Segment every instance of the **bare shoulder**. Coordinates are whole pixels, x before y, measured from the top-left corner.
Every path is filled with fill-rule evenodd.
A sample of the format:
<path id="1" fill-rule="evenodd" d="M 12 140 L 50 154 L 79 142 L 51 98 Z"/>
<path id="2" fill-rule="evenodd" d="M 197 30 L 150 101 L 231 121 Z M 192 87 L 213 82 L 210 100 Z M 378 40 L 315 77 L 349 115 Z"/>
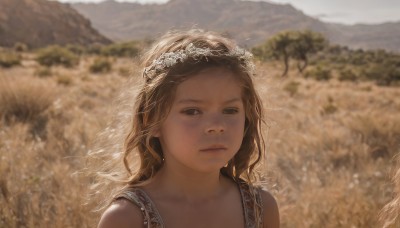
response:
<path id="1" fill-rule="evenodd" d="M 264 218 L 264 220 L 263 218 L 264 224 L 264 228 L 279 228 L 280 226 L 280 222 L 279 211 L 277 203 L 275 199 L 268 191 L 262 190 L 260 191 L 263 202 Z"/>
<path id="2" fill-rule="evenodd" d="M 142 227 L 143 221 L 142 215 L 140 209 L 135 205 L 128 201 L 124 199 L 119 199 L 112 203 L 105 211 L 102 215 L 97 228 L 115 228 L 113 227 L 125 228 Z"/>

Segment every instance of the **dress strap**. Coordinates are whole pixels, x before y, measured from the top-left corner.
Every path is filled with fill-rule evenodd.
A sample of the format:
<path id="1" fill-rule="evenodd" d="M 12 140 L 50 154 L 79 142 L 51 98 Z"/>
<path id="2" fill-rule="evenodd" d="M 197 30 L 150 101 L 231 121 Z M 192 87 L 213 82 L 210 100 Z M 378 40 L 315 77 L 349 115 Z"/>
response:
<path id="1" fill-rule="evenodd" d="M 261 189 L 250 185 L 246 182 L 240 179 L 237 183 L 241 194 L 245 223 L 245 228 L 263 228 L 263 208 L 261 194 Z M 144 221 L 144 227 L 149 228 L 165 228 L 161 217 L 154 204 L 150 198 L 142 189 L 138 188 L 127 188 L 117 195 L 114 199 L 118 199 L 123 198 L 131 202 L 139 207 L 142 213 Z"/>
<path id="2" fill-rule="evenodd" d="M 117 195 L 114 199 L 118 199 L 123 198 L 133 203 L 139 207 L 142 213 L 144 221 L 144 227 L 149 228 L 164 228 L 163 222 L 161 217 L 154 204 L 148 195 L 142 190 L 138 188 L 127 188 Z"/>
<path id="3" fill-rule="evenodd" d="M 254 187 L 250 185 L 246 182 L 242 180 L 239 180 L 238 183 L 241 195 L 243 208 L 246 227 L 247 228 L 262 228 L 263 226 L 263 207 L 261 195 L 261 189 L 257 187 Z"/>

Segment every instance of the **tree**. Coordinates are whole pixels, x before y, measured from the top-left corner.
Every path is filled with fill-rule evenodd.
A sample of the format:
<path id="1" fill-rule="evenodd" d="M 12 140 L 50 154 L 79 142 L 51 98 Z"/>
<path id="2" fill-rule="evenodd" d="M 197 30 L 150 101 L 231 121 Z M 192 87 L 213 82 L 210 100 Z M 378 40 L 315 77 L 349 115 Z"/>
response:
<path id="1" fill-rule="evenodd" d="M 286 76 L 289 68 L 289 58 L 292 51 L 291 50 L 293 42 L 293 39 L 292 32 L 286 31 L 278 34 L 269 39 L 266 44 L 266 50 L 273 58 L 278 59 L 283 59 L 284 65 L 285 67 L 282 76 Z"/>
<path id="2" fill-rule="evenodd" d="M 284 66 L 284 71 L 282 76 L 286 76 L 288 72 L 289 66 L 289 62 L 290 58 L 294 59 L 298 61 L 297 68 L 301 74 L 308 65 L 308 59 L 310 54 L 314 54 L 323 49 L 327 45 L 327 41 L 321 34 L 307 30 L 304 31 L 286 31 L 279 33 L 272 37 L 264 44 L 260 46 L 253 49 L 254 54 L 264 60 L 272 57 L 273 58 L 279 60 L 283 60 Z"/>
<path id="3" fill-rule="evenodd" d="M 309 55 L 314 54 L 324 49 L 327 45 L 327 40 L 319 33 L 313 32 L 309 30 L 297 32 L 293 33 L 292 41 L 291 56 L 298 61 L 297 68 L 301 74 L 308 65 L 308 59 Z"/>

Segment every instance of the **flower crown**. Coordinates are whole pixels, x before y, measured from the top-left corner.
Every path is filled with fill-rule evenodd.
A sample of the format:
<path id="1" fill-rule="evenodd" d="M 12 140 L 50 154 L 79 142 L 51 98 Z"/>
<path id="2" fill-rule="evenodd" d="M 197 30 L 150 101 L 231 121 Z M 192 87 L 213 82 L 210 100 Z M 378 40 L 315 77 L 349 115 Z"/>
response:
<path id="1" fill-rule="evenodd" d="M 152 64 L 144 69 L 144 76 L 150 79 L 155 75 L 168 69 L 172 67 L 178 63 L 178 62 L 182 63 L 189 58 L 198 59 L 202 57 L 223 56 L 232 57 L 236 58 L 245 63 L 251 70 L 254 66 L 251 61 L 253 56 L 251 53 L 243 49 L 236 47 L 232 50 L 230 52 L 221 54 L 208 48 L 201 48 L 195 47 L 193 43 L 190 43 L 186 48 L 173 52 L 168 52 L 164 53 L 158 58 L 153 61 Z"/>

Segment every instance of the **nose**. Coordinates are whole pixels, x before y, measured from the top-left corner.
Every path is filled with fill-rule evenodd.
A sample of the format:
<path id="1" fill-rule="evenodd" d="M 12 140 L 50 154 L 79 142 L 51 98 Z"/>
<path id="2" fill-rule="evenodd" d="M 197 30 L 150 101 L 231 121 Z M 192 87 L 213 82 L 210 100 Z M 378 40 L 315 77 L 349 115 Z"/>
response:
<path id="1" fill-rule="evenodd" d="M 222 118 L 220 117 L 212 117 L 209 122 L 205 129 L 207 134 L 220 134 L 224 133 L 226 129 L 225 124 Z"/>

